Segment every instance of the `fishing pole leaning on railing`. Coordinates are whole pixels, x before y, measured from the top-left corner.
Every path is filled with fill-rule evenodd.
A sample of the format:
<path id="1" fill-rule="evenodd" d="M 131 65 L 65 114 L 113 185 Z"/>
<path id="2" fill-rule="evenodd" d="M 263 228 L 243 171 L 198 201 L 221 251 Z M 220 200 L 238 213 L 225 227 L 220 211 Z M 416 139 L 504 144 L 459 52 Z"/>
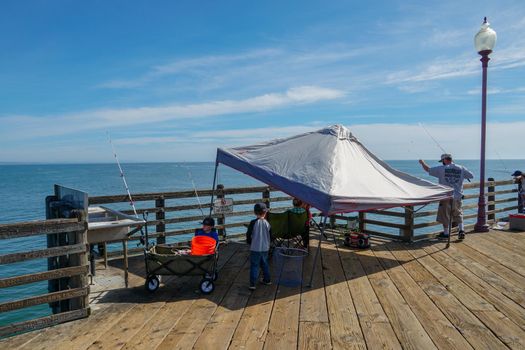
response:
<path id="1" fill-rule="evenodd" d="M 139 218 L 129 187 L 122 167 L 120 162 L 110 135 L 109 131 L 107 131 L 107 135 L 109 143 L 111 146 L 113 155 L 119 170 L 120 176 L 122 178 L 125 189 L 128 196 L 129 202 L 133 210 L 135 217 Z M 143 213 L 144 226 L 141 225 L 132 230 L 128 233 L 128 237 L 139 231 L 141 232 L 140 244 L 147 246 L 147 243 L 145 239 L 145 235 L 143 229 L 143 227 L 147 226 L 147 219 L 148 213 L 147 211 Z"/>

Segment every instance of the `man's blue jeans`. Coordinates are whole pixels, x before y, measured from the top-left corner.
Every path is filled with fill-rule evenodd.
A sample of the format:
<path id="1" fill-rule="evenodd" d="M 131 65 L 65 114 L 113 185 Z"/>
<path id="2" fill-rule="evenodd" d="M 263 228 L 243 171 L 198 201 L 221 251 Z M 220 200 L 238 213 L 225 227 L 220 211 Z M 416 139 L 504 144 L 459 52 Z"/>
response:
<path id="1" fill-rule="evenodd" d="M 270 275 L 268 259 L 268 251 L 260 252 L 254 251 L 250 251 L 250 286 L 255 286 L 259 275 L 259 268 L 261 267 L 263 271 L 264 281 L 269 282 L 270 280 Z"/>

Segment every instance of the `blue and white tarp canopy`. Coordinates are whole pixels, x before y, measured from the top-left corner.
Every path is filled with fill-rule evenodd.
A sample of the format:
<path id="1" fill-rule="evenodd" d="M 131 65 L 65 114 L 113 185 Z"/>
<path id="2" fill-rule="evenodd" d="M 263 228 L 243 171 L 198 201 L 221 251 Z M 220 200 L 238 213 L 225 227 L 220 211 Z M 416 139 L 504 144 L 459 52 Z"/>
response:
<path id="1" fill-rule="evenodd" d="M 449 198 L 452 194 L 451 188 L 433 183 L 399 171 L 391 167 L 373 154 L 356 139 L 346 127 L 339 125 L 334 125 L 327 128 L 290 137 L 254 145 L 217 150 L 217 165 L 221 163 L 242 172 L 287 194 L 298 198 L 318 209 L 325 215 L 411 205 L 417 205 Z"/>

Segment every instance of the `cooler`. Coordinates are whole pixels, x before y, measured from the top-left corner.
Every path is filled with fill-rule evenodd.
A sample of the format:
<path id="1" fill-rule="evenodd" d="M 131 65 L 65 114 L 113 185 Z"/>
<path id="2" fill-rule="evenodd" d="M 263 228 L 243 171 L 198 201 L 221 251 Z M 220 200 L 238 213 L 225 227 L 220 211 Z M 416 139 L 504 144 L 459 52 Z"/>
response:
<path id="1" fill-rule="evenodd" d="M 509 228 L 510 230 L 514 230 L 525 231 L 525 214 L 510 214 L 509 217 Z"/>

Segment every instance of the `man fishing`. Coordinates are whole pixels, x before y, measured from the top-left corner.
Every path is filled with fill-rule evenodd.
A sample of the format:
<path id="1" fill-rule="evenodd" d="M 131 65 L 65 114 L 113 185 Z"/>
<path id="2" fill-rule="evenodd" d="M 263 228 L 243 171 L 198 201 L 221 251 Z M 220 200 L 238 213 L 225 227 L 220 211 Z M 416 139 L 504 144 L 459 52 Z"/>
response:
<path id="1" fill-rule="evenodd" d="M 443 224 L 443 232 L 438 237 L 448 239 L 450 232 L 450 217 L 452 214 L 452 221 L 458 223 L 458 239 L 461 240 L 465 238 L 462 208 L 463 188 L 463 183 L 464 179 L 472 179 L 474 174 L 464 167 L 453 162 L 451 154 L 446 153 L 441 155 L 440 161 L 442 165 L 430 167 L 421 158 L 419 161 L 425 171 L 430 175 L 439 178 L 439 184 L 448 186 L 453 188 L 453 198 L 440 201 L 436 220 Z"/>

